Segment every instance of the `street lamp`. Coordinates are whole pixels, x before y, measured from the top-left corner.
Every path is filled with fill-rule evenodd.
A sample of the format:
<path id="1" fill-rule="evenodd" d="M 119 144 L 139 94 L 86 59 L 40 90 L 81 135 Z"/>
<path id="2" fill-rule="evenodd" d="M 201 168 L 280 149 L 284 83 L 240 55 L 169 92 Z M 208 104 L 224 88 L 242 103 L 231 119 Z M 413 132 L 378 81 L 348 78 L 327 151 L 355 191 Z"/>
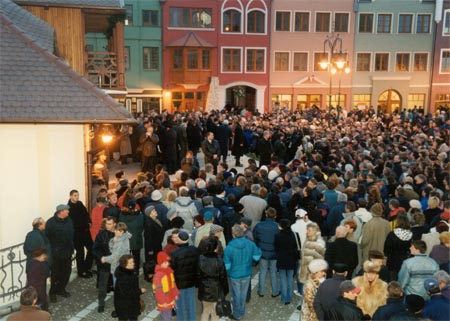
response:
<path id="1" fill-rule="evenodd" d="M 329 95 L 328 118 L 328 124 L 330 128 L 331 122 L 332 100 L 332 79 L 333 75 L 337 73 L 341 74 L 347 64 L 347 54 L 342 52 L 342 40 L 339 36 L 339 34 L 331 34 L 333 35 L 328 35 L 324 42 L 323 49 L 323 59 L 319 64 L 323 70 L 328 69 L 330 74 L 329 87 Z M 340 76 L 339 78 L 339 92 L 340 90 Z M 330 54 L 328 56 L 328 50 Z M 338 101 L 339 106 L 340 101 Z M 339 48 L 336 47 L 339 46 Z"/>
<path id="2" fill-rule="evenodd" d="M 337 120 L 339 120 L 339 115 L 341 107 L 340 105 L 341 91 L 341 82 L 342 72 L 346 73 L 344 74 L 349 74 L 351 70 L 349 67 L 345 67 L 344 69 L 339 69 L 339 77 L 338 92 L 338 96 L 337 113 Z"/>

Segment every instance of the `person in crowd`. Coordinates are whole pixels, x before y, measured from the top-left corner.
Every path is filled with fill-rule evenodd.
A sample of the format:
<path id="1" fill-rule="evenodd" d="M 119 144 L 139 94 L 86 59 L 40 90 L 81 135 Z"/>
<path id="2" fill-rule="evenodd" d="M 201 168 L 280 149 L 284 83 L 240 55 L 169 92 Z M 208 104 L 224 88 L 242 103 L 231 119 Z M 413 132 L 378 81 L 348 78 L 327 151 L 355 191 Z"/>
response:
<path id="1" fill-rule="evenodd" d="M 361 309 L 363 313 L 373 317 L 373 315 L 378 308 L 379 307 L 386 304 L 387 284 L 379 278 L 379 274 L 381 267 L 377 264 L 370 261 L 366 261 L 363 266 L 364 270 L 363 276 L 359 276 L 355 277 L 352 281 L 361 291 L 357 299 L 357 304 Z"/>
<path id="2" fill-rule="evenodd" d="M 105 208 L 106 200 L 104 197 L 97 197 L 96 200 L 96 204 L 94 208 L 92 209 L 91 214 L 91 218 L 92 224 L 90 227 L 90 232 L 92 240 L 96 240 L 95 239 L 101 228 L 102 223 L 103 219 L 103 213 Z"/>
<path id="3" fill-rule="evenodd" d="M 442 232 L 439 236 L 440 244 L 433 247 L 429 255 L 429 257 L 433 259 L 437 262 L 439 266 L 444 268 L 447 267 L 447 271 L 448 270 L 450 258 L 450 232 Z"/>
<path id="4" fill-rule="evenodd" d="M 346 280 L 341 283 L 339 287 L 340 294 L 338 298 L 329 305 L 325 312 L 325 320 L 336 321 L 340 321 L 344 320 L 349 321 L 353 321 L 370 320 L 365 318 L 362 311 L 356 304 L 356 300 L 361 290 L 353 284 L 351 280 Z"/>
<path id="5" fill-rule="evenodd" d="M 32 224 L 33 230 L 28 233 L 27 234 L 23 245 L 23 249 L 26 256 L 27 256 L 26 271 L 28 273 L 29 269 L 28 267 L 31 262 L 33 258 L 32 256 L 32 252 L 37 249 L 46 249 L 48 257 L 46 263 L 48 267 L 47 269 L 50 271 L 51 262 L 47 261 L 51 258 L 51 247 L 50 242 L 45 233 L 46 221 L 42 217 L 38 217 L 33 220 Z"/>
<path id="6" fill-rule="evenodd" d="M 394 315 L 400 313 L 406 313 L 406 307 L 403 301 L 403 293 L 401 285 L 396 281 L 390 281 L 387 288 L 388 293 L 387 300 L 385 305 L 379 307 L 375 312 L 373 316 L 372 321 L 378 321 L 389 320 Z"/>
<path id="7" fill-rule="evenodd" d="M 413 257 L 410 258 L 404 261 L 398 275 L 398 280 L 401 285 L 404 292 L 407 295 L 413 294 L 423 296 L 421 297 L 428 300 L 428 296 L 424 288 L 423 283 L 426 278 L 431 278 L 435 272 L 439 271 L 439 267 L 436 261 L 426 256 L 426 243 L 420 239 L 412 242 L 410 248 L 410 252 Z"/>
<path id="8" fill-rule="evenodd" d="M 27 286 L 31 286 L 35 288 L 37 293 L 37 301 L 36 305 L 40 307 L 43 310 L 48 311 L 47 290 L 47 278 L 49 277 L 50 273 L 48 265 L 46 263 L 48 255 L 47 254 L 47 250 L 44 248 L 38 248 L 32 251 L 32 260 L 29 265 L 29 269 L 27 275 Z"/>
<path id="9" fill-rule="evenodd" d="M 229 292 L 227 275 L 225 265 L 223 259 L 218 256 L 219 239 L 215 236 L 210 236 L 205 238 L 203 238 L 199 246 L 201 253 L 199 258 L 198 273 L 197 277 L 199 281 L 198 292 L 198 298 L 202 303 L 202 313 L 200 319 L 202 321 L 218 321 L 219 319 L 215 311 L 215 306 L 219 300 L 224 299 Z"/>
<path id="10" fill-rule="evenodd" d="M 38 300 L 38 296 L 37 292 L 35 288 L 31 286 L 25 288 L 22 292 L 20 296 L 20 310 L 9 315 L 6 321 L 20 321 L 27 320 L 44 321 L 48 321 L 51 319 L 51 315 L 49 312 L 41 310 L 37 304 Z"/>
<path id="11" fill-rule="evenodd" d="M 280 227 L 275 221 L 277 214 L 276 210 L 270 206 L 265 212 L 266 220 L 257 223 L 253 230 L 253 234 L 256 245 L 261 249 L 262 255 L 259 264 L 259 270 L 258 293 L 259 297 L 263 297 L 265 292 L 267 271 L 269 272 L 271 287 L 271 294 L 272 298 L 278 297 L 280 293 L 277 274 L 277 263 L 275 245 L 275 236 L 279 233 Z"/>
<path id="12" fill-rule="evenodd" d="M 220 148 L 218 141 L 214 139 L 214 133 L 212 132 L 208 132 L 206 136 L 206 139 L 201 143 L 202 150 L 205 156 L 205 164 L 212 164 L 214 170 L 214 174 L 218 173 L 217 172 L 217 167 L 221 153 Z"/>
<path id="13" fill-rule="evenodd" d="M 176 285 L 175 281 L 174 272 L 170 266 L 170 256 L 162 251 L 157 254 L 157 264 L 155 268 L 155 274 L 153 278 L 152 288 L 157 304 L 157 309 L 160 313 L 161 321 L 172 321 L 172 311 L 175 307 L 176 300 L 179 294 L 179 291 Z"/>
<path id="14" fill-rule="evenodd" d="M 242 197 L 238 202 L 244 206 L 244 217 L 249 217 L 252 221 L 252 230 L 256 225 L 257 223 L 261 221 L 264 212 L 267 206 L 267 202 L 260 196 L 261 188 L 261 184 L 252 184 L 250 189 L 251 193 L 250 195 L 246 195 Z"/>
<path id="15" fill-rule="evenodd" d="M 107 195 L 107 202 L 108 202 L 107 206 L 103 211 L 103 218 L 109 217 L 110 216 L 115 217 L 117 222 L 120 212 L 120 208 L 117 204 L 118 198 L 117 194 L 114 192 L 109 192 Z"/>
<path id="16" fill-rule="evenodd" d="M 328 264 L 325 260 L 321 259 L 313 259 L 308 265 L 309 276 L 304 288 L 303 302 L 302 304 L 300 318 L 302 320 L 306 320 L 317 321 L 318 319 L 317 315 L 314 308 L 314 300 L 319 286 L 325 279 L 328 268 Z"/>
<path id="17" fill-rule="evenodd" d="M 76 254 L 76 263 L 78 276 L 84 278 L 89 278 L 93 276 L 91 269 L 93 262 L 92 249 L 93 241 L 90 232 L 90 228 L 92 224 L 91 218 L 86 207 L 79 199 L 79 192 L 76 190 L 70 190 L 70 197 L 68 202 L 69 210 L 69 215 L 72 220 L 74 228 L 74 243 Z"/>
<path id="18" fill-rule="evenodd" d="M 235 164 L 236 167 L 241 167 L 242 165 L 240 162 L 240 158 L 244 153 L 246 142 L 244 132 L 245 118 L 240 118 L 235 124 L 234 129 L 233 136 L 232 155 L 235 156 L 236 163 Z"/>
<path id="19" fill-rule="evenodd" d="M 69 216 L 69 205 L 61 204 L 56 207 L 56 213 L 47 222 L 45 231 L 46 235 L 49 240 L 52 249 L 51 254 L 51 284 L 49 292 L 50 300 L 53 303 L 57 302 L 56 294 L 66 298 L 70 297 L 70 293 L 66 290 L 72 269 L 71 258 L 74 251 L 74 226 L 72 220 Z"/>
<path id="20" fill-rule="evenodd" d="M 152 267 L 154 268 L 157 257 L 157 253 L 162 252 L 162 244 L 164 236 L 165 230 L 162 222 L 158 218 L 158 214 L 154 206 L 150 205 L 145 208 L 144 227 L 144 256 L 145 260 L 144 269 L 144 278 L 149 281 L 154 273 L 154 269 Z"/>
<path id="21" fill-rule="evenodd" d="M 93 255 L 95 258 L 97 263 L 98 293 L 98 306 L 97 310 L 100 314 L 104 312 L 106 296 L 109 288 L 109 282 L 111 274 L 111 265 L 108 263 L 102 263 L 102 257 L 111 255 L 110 249 L 109 245 L 111 240 L 114 236 L 116 225 L 116 220 L 114 216 L 109 216 L 103 220 L 102 227 L 96 237 L 93 246 Z"/>
<path id="22" fill-rule="evenodd" d="M 182 321 L 192 321 L 196 320 L 196 309 L 195 290 L 198 285 L 197 272 L 199 257 L 200 254 L 198 249 L 194 246 L 189 244 L 189 234 L 181 230 L 175 237 L 175 242 L 179 246 L 170 254 L 171 260 L 171 267 L 174 271 L 175 281 L 180 293 L 176 301 L 177 311 L 177 320 Z"/>
<path id="23" fill-rule="evenodd" d="M 345 264 L 348 268 L 347 278 L 350 279 L 354 271 L 358 264 L 358 256 L 357 247 L 356 243 L 350 241 L 346 238 L 347 234 L 347 229 L 343 226 L 337 226 L 335 234 L 336 238 L 334 242 L 328 243 L 325 254 L 325 259 L 330 266 L 330 268 L 334 266 L 334 264 L 339 263 Z M 331 277 L 332 273 L 331 268 L 328 272 L 328 276 Z"/>
<path id="24" fill-rule="evenodd" d="M 159 142 L 159 136 L 155 132 L 154 126 L 151 124 L 146 125 L 146 132 L 139 138 L 139 142 L 142 147 L 141 170 L 143 172 L 150 172 L 154 173 L 156 162 L 157 164 L 158 151 L 157 146 Z"/>
<path id="25" fill-rule="evenodd" d="M 323 321 L 325 320 L 325 311 L 327 311 L 332 303 L 339 297 L 339 288 L 341 283 L 345 281 L 348 273 L 348 268 L 345 264 L 339 263 L 335 263 L 332 268 L 333 274 L 331 278 L 327 279 L 320 284 L 317 290 L 316 295 L 314 299 L 313 306 L 317 316 L 318 320 Z"/>
<path id="26" fill-rule="evenodd" d="M 145 293 L 147 289 L 139 287 L 139 281 L 137 275 L 134 273 L 135 269 L 133 256 L 129 254 L 125 254 L 120 257 L 118 266 L 114 273 L 116 281 L 114 289 L 114 306 L 119 320 L 137 321 L 138 317 L 141 313 L 141 309 L 140 298 L 141 294 Z"/>
<path id="27" fill-rule="evenodd" d="M 248 240 L 243 237 L 244 233 L 242 229 L 239 225 L 234 225 L 232 229 L 233 239 L 226 248 L 224 252 L 224 262 L 229 277 L 232 290 L 233 319 L 238 320 L 242 319 L 245 314 L 245 309 L 246 301 L 252 270 L 253 262 L 257 262 L 260 260 L 262 253 L 260 249 L 256 246 L 254 242 Z"/>
<path id="28" fill-rule="evenodd" d="M 389 222 L 382 217 L 384 209 L 383 205 L 380 203 L 376 203 L 371 207 L 370 211 L 373 216 L 363 227 L 360 245 L 362 250 L 362 261 L 364 262 L 368 259 L 368 255 L 370 250 L 377 250 L 383 252 L 386 238 L 390 231 L 390 227 Z"/>
<path id="29" fill-rule="evenodd" d="M 450 275 L 445 271 L 441 270 L 437 272 L 436 272 L 433 276 L 437 281 L 438 279 L 439 287 L 441 290 L 441 294 L 446 298 L 450 300 Z"/>
<path id="30" fill-rule="evenodd" d="M 434 278 L 429 278 L 424 280 L 424 287 L 428 294 L 430 298 L 425 304 L 424 309 L 423 307 L 422 317 L 430 319 L 436 321 L 445 321 L 450 320 L 450 301 L 442 295 L 438 280 Z"/>

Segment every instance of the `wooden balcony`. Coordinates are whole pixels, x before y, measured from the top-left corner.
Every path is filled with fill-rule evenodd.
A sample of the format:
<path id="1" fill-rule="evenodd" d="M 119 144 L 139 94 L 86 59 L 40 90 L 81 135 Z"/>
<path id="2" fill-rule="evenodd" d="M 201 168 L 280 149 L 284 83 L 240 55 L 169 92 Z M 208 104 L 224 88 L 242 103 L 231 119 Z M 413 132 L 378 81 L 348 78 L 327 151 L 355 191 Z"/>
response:
<path id="1" fill-rule="evenodd" d="M 114 52 L 98 52 L 90 51 L 86 53 L 86 61 L 85 76 L 91 81 L 96 84 L 99 88 L 108 89 L 123 89 L 125 86 L 125 79 L 124 74 L 119 72 L 117 57 L 117 54 Z"/>
<path id="2" fill-rule="evenodd" d="M 201 71 L 195 70 L 170 70 L 170 83 L 177 84 L 209 84 L 212 74 L 211 70 L 204 71 L 200 70 Z"/>

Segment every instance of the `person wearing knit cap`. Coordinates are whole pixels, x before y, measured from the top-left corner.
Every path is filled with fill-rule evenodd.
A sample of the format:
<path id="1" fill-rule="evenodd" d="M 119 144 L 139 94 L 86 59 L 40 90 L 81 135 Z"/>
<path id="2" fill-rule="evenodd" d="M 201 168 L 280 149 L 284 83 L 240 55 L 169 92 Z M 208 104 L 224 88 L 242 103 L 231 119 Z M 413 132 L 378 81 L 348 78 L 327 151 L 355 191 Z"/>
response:
<path id="1" fill-rule="evenodd" d="M 380 265 L 370 261 L 365 261 L 363 265 L 364 275 L 356 277 L 351 281 L 362 290 L 357 299 L 357 306 L 360 307 L 364 314 L 368 314 L 372 317 L 376 310 L 381 306 L 386 304 L 387 294 L 387 284 L 379 278 L 379 274 L 381 267 Z"/>
<path id="2" fill-rule="evenodd" d="M 157 265 L 155 269 L 155 275 L 154 275 L 152 287 L 156 302 L 157 302 L 157 310 L 160 311 L 161 319 L 163 321 L 170 321 L 172 318 L 172 310 L 175 306 L 175 301 L 179 293 L 179 291 L 175 282 L 174 274 L 172 268 L 169 266 L 170 262 L 170 256 L 163 252 L 159 252 L 157 256 Z"/>
<path id="3" fill-rule="evenodd" d="M 384 243 L 386 238 L 390 231 L 390 225 L 388 221 L 382 218 L 384 207 L 381 203 L 375 203 L 370 210 L 373 216 L 363 227 L 360 245 L 362 252 L 362 262 L 368 260 L 370 250 L 377 250 L 383 252 L 384 248 Z"/>
<path id="4" fill-rule="evenodd" d="M 431 320 L 446 320 L 444 321 L 450 320 L 450 304 L 449 300 L 442 295 L 438 280 L 434 278 L 428 278 L 424 280 L 423 285 L 425 289 L 430 297 L 429 301 L 426 301 L 423 309 L 422 316 L 424 318 L 428 318 Z"/>
<path id="5" fill-rule="evenodd" d="M 301 308 L 301 320 L 317 321 L 318 319 L 316 312 L 314 308 L 314 301 L 319 285 L 325 280 L 326 274 L 328 268 L 328 264 L 325 260 L 321 259 L 313 259 L 308 265 L 308 269 L 310 273 L 307 281 L 305 285 L 304 290 L 303 302 Z"/>

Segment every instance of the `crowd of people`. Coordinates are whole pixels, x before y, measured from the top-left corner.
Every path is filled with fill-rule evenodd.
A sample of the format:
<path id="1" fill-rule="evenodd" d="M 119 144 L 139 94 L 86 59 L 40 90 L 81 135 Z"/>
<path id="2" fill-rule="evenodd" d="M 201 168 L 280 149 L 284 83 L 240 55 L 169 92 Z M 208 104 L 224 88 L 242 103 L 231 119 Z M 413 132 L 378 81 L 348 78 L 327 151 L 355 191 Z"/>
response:
<path id="1" fill-rule="evenodd" d="M 142 270 L 146 281 L 151 283 L 155 302 L 163 321 L 170 320 L 175 315 L 178 320 L 219 320 L 215 306 L 230 294 L 232 306 L 231 319 L 242 320 L 252 293 L 250 279 L 255 270 L 259 272 L 256 293 L 260 298 L 266 296 L 266 277 L 270 279 L 270 296 L 281 301 L 282 307 L 292 305 L 298 296 L 301 320 L 449 320 L 450 186 L 450 111 L 443 111 L 433 116 L 415 108 L 396 115 L 380 114 L 370 109 L 350 111 L 346 116 L 327 120 L 319 110 L 258 114 L 224 111 L 142 115 L 134 129 L 121 136 L 121 140 L 135 142 L 122 159 L 130 156 L 141 160 L 141 171 L 133 181 L 126 179 L 123 171 L 115 172 L 115 182 L 110 182 L 104 155 L 99 156 L 100 165 L 95 168 L 93 197 L 96 201 L 88 210 L 79 199 L 78 191 L 72 190 L 67 204 L 58 205 L 54 216 L 47 221 L 37 217 L 25 241 L 28 285 L 36 290 L 36 299 L 27 299 L 28 304 L 46 310 L 61 298 L 71 297 L 66 288 L 71 270 L 71 257 L 75 253 L 78 277 L 93 278 L 93 261 L 97 263 L 98 313 L 104 312 L 107 291 L 114 290 L 114 316 L 122 320 L 137 320 L 144 303 L 140 296 L 146 291 L 139 286 L 138 273 Z M 50 275 L 51 285 L 47 299 L 46 280 Z M 205 161 L 201 165 L 197 156 L 201 150 Z M 201 315 L 197 316 L 197 298 L 201 305 Z M 251 156 L 244 166 L 242 159 L 244 155 Z M 230 164 L 230 152 L 235 164 Z"/>

